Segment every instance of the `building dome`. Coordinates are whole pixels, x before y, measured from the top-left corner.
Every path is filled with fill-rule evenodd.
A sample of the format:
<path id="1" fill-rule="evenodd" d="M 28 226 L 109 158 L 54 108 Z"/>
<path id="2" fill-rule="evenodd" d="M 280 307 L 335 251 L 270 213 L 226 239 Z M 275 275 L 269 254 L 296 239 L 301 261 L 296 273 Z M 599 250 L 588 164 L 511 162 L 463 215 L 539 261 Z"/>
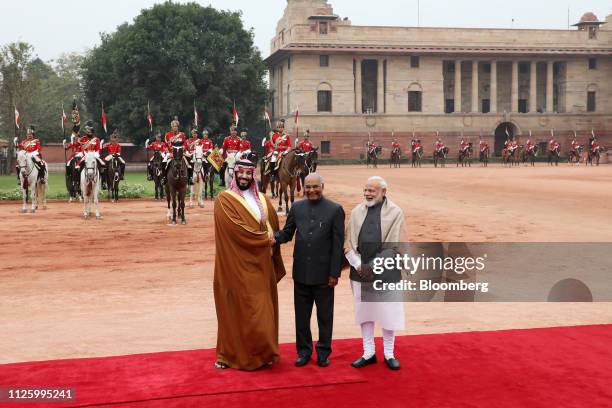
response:
<path id="1" fill-rule="evenodd" d="M 584 13 L 580 20 L 580 23 L 588 23 L 599 22 L 597 17 L 594 13 L 590 12 L 585 12 L 587 13 Z"/>

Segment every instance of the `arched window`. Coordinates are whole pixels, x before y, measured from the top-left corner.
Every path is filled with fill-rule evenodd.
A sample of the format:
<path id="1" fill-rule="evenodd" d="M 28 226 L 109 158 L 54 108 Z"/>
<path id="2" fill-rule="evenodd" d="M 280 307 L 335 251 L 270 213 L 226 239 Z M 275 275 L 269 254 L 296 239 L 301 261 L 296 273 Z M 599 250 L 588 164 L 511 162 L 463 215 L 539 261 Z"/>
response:
<path id="1" fill-rule="evenodd" d="M 408 88 L 408 112 L 422 112 L 422 88 L 420 84 L 416 83 L 412 83 Z"/>

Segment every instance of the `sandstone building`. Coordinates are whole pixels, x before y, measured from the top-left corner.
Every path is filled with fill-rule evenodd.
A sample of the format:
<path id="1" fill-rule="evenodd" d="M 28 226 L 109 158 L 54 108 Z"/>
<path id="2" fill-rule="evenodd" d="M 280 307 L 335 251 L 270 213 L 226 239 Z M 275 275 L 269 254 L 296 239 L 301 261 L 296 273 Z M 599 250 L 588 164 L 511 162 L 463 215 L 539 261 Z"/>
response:
<path id="1" fill-rule="evenodd" d="M 356 159 L 362 155 L 369 135 L 389 151 L 392 135 L 398 137 L 404 149 L 413 136 L 422 140 L 428 155 L 438 134 L 455 153 L 462 135 L 476 143 L 480 137 L 486 138 L 496 153 L 500 152 L 507 133 L 525 142 L 530 132 L 537 142 L 545 142 L 553 131 L 564 152 L 575 131 L 580 142 L 585 142 L 592 130 L 604 145 L 612 147 L 612 14 L 601 22 L 591 13 L 586 13 L 571 30 L 399 27 L 354 26 L 349 19 L 337 16 L 326 0 L 289 0 L 271 43 L 271 54 L 266 60 L 270 71 L 271 109 L 274 119 L 286 118 L 288 133 L 294 133 L 294 110 L 299 109 L 299 134 L 308 128 L 315 143 L 320 146 L 324 157 Z"/>

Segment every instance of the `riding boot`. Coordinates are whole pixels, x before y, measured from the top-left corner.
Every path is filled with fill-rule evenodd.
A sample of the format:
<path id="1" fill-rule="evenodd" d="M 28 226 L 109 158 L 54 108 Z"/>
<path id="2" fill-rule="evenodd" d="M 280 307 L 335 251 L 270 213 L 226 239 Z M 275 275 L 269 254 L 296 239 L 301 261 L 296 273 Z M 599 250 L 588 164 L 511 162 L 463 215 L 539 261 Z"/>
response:
<path id="1" fill-rule="evenodd" d="M 165 185 L 167 181 L 167 178 L 169 167 L 170 162 L 169 161 L 165 163 L 163 163 L 164 165 L 162 172 L 162 179 L 161 181 L 162 185 Z"/>
<path id="2" fill-rule="evenodd" d="M 151 167 L 151 163 L 150 161 L 147 165 L 147 179 L 148 181 L 152 181 L 153 179 L 152 169 Z"/>
<path id="3" fill-rule="evenodd" d="M 222 187 L 226 187 L 225 183 L 225 179 L 224 175 L 227 167 L 227 163 L 225 161 L 224 163 L 219 174 L 220 176 L 220 186 Z"/>
<path id="4" fill-rule="evenodd" d="M 120 180 L 124 181 L 125 167 L 125 163 L 124 163 L 120 161 L 119 165 L 120 167 Z"/>
<path id="5" fill-rule="evenodd" d="M 193 185 L 193 167 L 188 167 L 188 185 Z"/>
<path id="6" fill-rule="evenodd" d="M 39 175 L 39 179 L 44 185 L 45 181 L 45 177 L 47 169 L 46 170 L 46 165 L 45 163 L 41 161 L 40 164 Z"/>

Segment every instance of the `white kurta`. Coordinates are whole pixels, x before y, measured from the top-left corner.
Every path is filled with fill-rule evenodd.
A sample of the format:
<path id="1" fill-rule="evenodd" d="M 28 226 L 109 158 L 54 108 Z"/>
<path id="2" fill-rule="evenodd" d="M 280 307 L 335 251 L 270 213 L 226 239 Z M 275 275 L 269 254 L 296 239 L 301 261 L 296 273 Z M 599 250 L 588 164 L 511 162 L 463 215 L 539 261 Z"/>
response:
<path id="1" fill-rule="evenodd" d="M 255 198 L 254 195 L 250 189 L 243 191 L 243 196 L 251 209 L 252 209 L 255 214 L 257 214 L 259 219 L 261 219 L 262 214 Z"/>
<path id="2" fill-rule="evenodd" d="M 390 330 L 405 330 L 404 306 L 402 302 L 362 302 L 361 297 L 361 282 L 351 281 L 355 311 L 355 323 L 359 325 L 365 322 L 373 322 L 385 329 Z"/>

